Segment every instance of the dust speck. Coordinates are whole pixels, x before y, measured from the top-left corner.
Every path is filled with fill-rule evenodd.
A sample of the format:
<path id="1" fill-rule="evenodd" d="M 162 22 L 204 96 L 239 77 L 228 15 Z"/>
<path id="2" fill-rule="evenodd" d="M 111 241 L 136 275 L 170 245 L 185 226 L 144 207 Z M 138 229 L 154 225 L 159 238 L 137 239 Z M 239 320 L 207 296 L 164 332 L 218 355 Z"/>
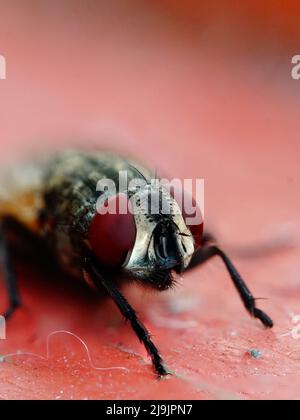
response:
<path id="1" fill-rule="evenodd" d="M 257 349 L 250 349 L 249 351 L 248 349 L 248 354 L 254 359 L 261 359 L 263 355 L 261 351 Z"/>

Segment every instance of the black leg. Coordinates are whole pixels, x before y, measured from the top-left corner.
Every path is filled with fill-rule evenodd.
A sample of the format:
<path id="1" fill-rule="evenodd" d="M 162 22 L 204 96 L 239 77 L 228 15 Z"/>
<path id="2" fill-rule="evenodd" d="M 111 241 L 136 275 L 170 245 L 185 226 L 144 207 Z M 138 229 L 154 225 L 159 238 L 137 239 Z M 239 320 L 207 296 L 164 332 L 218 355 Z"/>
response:
<path id="1" fill-rule="evenodd" d="M 207 246 L 212 243 L 215 243 L 216 241 L 215 236 L 210 232 L 204 231 L 202 238 L 202 245 L 203 247 Z"/>
<path id="2" fill-rule="evenodd" d="M 239 294 L 247 310 L 253 317 L 258 318 L 266 327 L 273 328 L 273 321 L 262 311 L 256 307 L 255 300 L 253 296 L 245 283 L 231 261 L 221 249 L 214 245 L 208 247 L 200 248 L 195 254 L 190 265 L 190 269 L 205 262 L 211 258 L 215 256 L 219 256 L 223 261 Z"/>
<path id="3" fill-rule="evenodd" d="M 132 328 L 141 342 L 142 342 L 151 358 L 156 371 L 161 376 L 169 374 L 163 364 L 163 361 L 157 348 L 151 340 L 150 335 L 145 326 L 138 320 L 137 314 L 117 288 L 112 282 L 102 276 L 102 275 L 97 267 L 97 263 L 89 259 L 88 258 L 86 265 L 86 270 L 97 288 L 103 289 L 103 287 L 113 300 L 126 320 L 130 321 Z"/>
<path id="4" fill-rule="evenodd" d="M 9 300 L 9 307 L 4 314 L 4 318 L 8 319 L 12 316 L 21 303 L 19 293 L 16 276 L 11 259 L 9 247 L 6 239 L 5 228 L 5 224 L 3 221 L 0 226 L 0 254 L 1 264 L 3 268 L 3 273 Z"/>

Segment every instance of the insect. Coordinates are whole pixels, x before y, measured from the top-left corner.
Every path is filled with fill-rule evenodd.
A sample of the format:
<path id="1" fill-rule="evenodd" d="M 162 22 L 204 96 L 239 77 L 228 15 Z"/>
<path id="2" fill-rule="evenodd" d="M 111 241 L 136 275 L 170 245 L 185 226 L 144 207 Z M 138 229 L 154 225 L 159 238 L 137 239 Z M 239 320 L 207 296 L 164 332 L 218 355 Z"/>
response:
<path id="1" fill-rule="evenodd" d="M 273 327 L 273 322 L 264 312 L 257 308 L 255 300 L 238 272 L 226 254 L 215 244 L 209 241 L 209 235 L 203 234 L 203 223 L 202 219 L 194 226 L 189 225 L 187 217 L 173 195 L 160 184 L 150 182 L 151 172 L 124 158 L 107 152 L 64 151 L 42 162 L 28 165 L 6 178 L 0 191 L 1 255 L 10 305 L 4 316 L 8 319 L 21 304 L 17 281 L 12 262 L 11 230 L 13 225 L 22 226 L 23 230 L 40 239 L 48 248 L 62 268 L 73 276 L 84 280 L 98 290 L 104 290 L 117 306 L 147 350 L 157 374 L 161 376 L 169 373 L 156 346 L 153 342 L 147 329 L 139 319 L 135 311 L 120 291 L 120 285 L 129 277 L 144 285 L 160 291 L 169 289 L 174 283 L 174 273 L 180 273 L 197 266 L 216 256 L 221 258 L 247 310 L 253 317 L 257 318 L 267 327 Z M 170 211 L 153 213 L 142 204 L 148 202 L 150 196 L 157 196 L 160 204 L 167 204 Z M 121 191 L 119 175 L 121 171 L 126 172 L 129 181 L 137 180 L 142 183 Z M 99 180 L 108 179 L 116 184 L 116 192 L 108 194 L 107 188 L 99 188 Z M 127 210 L 130 205 L 135 211 L 101 212 L 105 206 L 114 205 L 119 208 L 121 201 Z"/>

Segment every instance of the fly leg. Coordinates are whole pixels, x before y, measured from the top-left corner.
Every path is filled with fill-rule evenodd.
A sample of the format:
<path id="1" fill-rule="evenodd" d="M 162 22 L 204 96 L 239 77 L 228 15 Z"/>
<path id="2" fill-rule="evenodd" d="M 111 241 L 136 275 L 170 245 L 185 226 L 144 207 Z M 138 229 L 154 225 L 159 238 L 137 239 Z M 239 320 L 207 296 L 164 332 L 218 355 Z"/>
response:
<path id="1" fill-rule="evenodd" d="M 273 322 L 270 317 L 261 310 L 256 307 L 256 303 L 255 299 L 244 281 L 231 261 L 228 257 L 220 248 L 215 245 L 205 247 L 201 248 L 195 253 L 193 257 L 189 268 L 195 267 L 204 263 L 215 256 L 219 256 L 222 260 L 225 265 L 230 276 L 233 282 L 235 287 L 238 292 L 243 303 L 247 311 L 255 318 L 259 319 L 266 327 L 271 328 L 273 327 Z"/>
<path id="2" fill-rule="evenodd" d="M 169 374 L 163 363 L 163 361 L 158 350 L 152 341 L 149 333 L 146 328 L 138 318 L 137 314 L 118 289 L 111 281 L 106 278 L 104 278 L 97 267 L 97 263 L 93 262 L 92 258 L 87 258 L 85 269 L 98 289 L 105 289 L 108 294 L 113 300 L 116 305 L 119 309 L 124 318 L 130 322 L 131 326 L 141 343 L 143 343 L 152 361 L 154 367 L 159 376 L 164 376 Z"/>
<path id="3" fill-rule="evenodd" d="M 3 269 L 4 279 L 7 291 L 9 302 L 9 306 L 4 315 L 6 320 L 10 318 L 19 307 L 21 303 L 16 276 L 11 257 L 11 253 L 9 247 L 6 237 L 6 224 L 4 220 L 0 224 L 0 263 Z"/>

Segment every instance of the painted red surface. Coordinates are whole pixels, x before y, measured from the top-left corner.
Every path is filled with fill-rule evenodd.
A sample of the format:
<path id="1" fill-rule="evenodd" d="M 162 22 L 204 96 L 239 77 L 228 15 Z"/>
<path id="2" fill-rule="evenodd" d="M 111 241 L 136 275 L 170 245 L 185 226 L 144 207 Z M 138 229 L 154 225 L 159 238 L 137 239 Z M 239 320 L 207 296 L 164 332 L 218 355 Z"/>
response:
<path id="1" fill-rule="evenodd" d="M 287 26 L 269 38 L 262 22 L 252 16 L 250 29 L 243 28 L 243 19 L 233 13 L 223 21 L 213 19 L 213 14 L 196 29 L 189 31 L 163 8 L 142 7 L 133 2 L 104 6 L 91 2 L 89 7 L 64 1 L 58 7 L 49 2 L 30 2 L 1 5 L 0 28 L 0 53 L 7 59 L 7 79 L 0 82 L 1 161 L 6 163 L 40 150 L 85 144 L 110 147 L 133 154 L 150 165 L 176 177 L 204 177 L 206 184 L 206 222 L 216 233 L 234 258 L 238 267 L 256 296 L 268 298 L 258 302 L 274 319 L 276 325 L 273 331 L 268 331 L 246 314 L 222 264 L 216 260 L 184 276 L 171 293 L 157 294 L 133 288 L 123 290 L 150 330 L 174 376 L 158 382 L 143 348 L 110 302 L 97 302 L 93 297 L 53 280 L 53 276 L 32 266 L 17 266 L 25 306 L 8 325 L 7 341 L 0 341 L 0 355 L 24 351 L 46 356 L 47 337 L 55 331 L 66 330 L 79 336 L 88 346 L 92 364 L 82 343 L 70 335 L 60 334 L 49 337 L 48 360 L 22 355 L 5 358 L 0 365 L 0 399 L 91 399 L 95 398 L 128 399 L 158 398 L 231 399 L 299 398 L 300 380 L 300 347 L 292 317 L 300 314 L 300 251 L 298 246 L 260 258 L 239 259 L 232 247 L 278 240 L 284 236 L 293 241 L 300 233 L 299 166 L 299 109 L 300 81 L 291 80 L 291 56 L 297 53 Z M 4 286 L 0 283 L 1 309 L 5 307 Z M 123 367 L 128 370 L 96 370 L 95 367 Z M 258 350 L 262 357 L 255 359 L 249 355 L 250 350 Z"/>

